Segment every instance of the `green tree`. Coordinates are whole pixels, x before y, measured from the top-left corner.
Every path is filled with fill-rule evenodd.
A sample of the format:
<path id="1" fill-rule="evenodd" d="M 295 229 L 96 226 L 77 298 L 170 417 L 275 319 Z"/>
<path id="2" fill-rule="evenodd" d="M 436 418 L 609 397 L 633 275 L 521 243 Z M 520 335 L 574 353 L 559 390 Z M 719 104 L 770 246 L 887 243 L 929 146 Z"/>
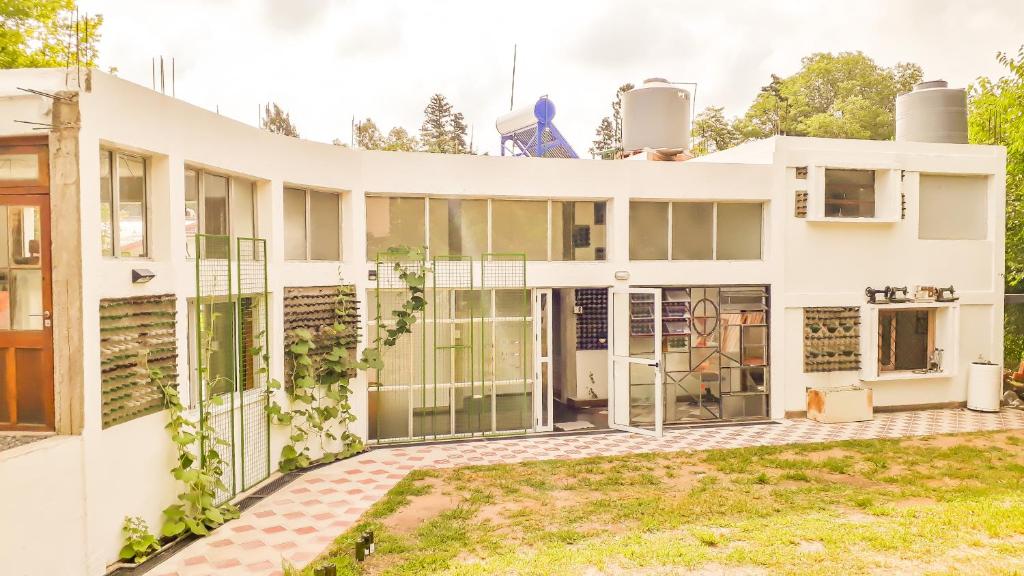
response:
<path id="1" fill-rule="evenodd" d="M 73 0 L 0 0 L 0 68 L 53 67 L 80 65 L 84 67 L 95 67 L 103 19 L 102 15 L 76 18 L 77 3 Z"/>
<path id="2" fill-rule="evenodd" d="M 612 109 L 612 117 L 603 117 L 595 131 L 596 138 L 592 143 L 590 150 L 592 156 L 600 155 L 604 159 L 612 159 L 618 157 L 622 152 L 622 97 L 625 92 L 634 89 L 634 85 L 629 82 L 620 86 L 617 90 L 615 98 L 611 105 Z"/>
<path id="3" fill-rule="evenodd" d="M 417 139 L 409 134 L 403 127 L 394 127 L 388 133 L 385 139 L 384 150 L 393 151 L 416 151 L 419 146 Z"/>
<path id="4" fill-rule="evenodd" d="M 466 143 L 467 127 L 464 117 L 461 112 L 455 112 L 453 107 L 444 96 L 438 93 L 433 95 L 424 110 L 424 120 L 421 126 L 419 139 L 423 150 L 427 152 L 459 154 L 472 153 Z"/>
<path id="5" fill-rule="evenodd" d="M 969 138 L 971 143 L 982 144 L 1003 145 L 1007 148 L 1006 213 L 1006 242 L 1005 279 L 1007 292 L 1024 292 L 1024 46 L 1020 46 L 1015 57 L 1004 53 L 999 53 L 996 58 L 1009 72 L 998 79 L 980 78 L 969 88 Z"/>
<path id="6" fill-rule="evenodd" d="M 367 150 L 380 150 L 384 149 L 385 143 L 384 137 L 372 119 L 368 118 L 363 121 L 355 124 L 355 141 L 357 147 Z"/>
<path id="7" fill-rule="evenodd" d="M 264 116 L 262 122 L 262 128 L 273 133 L 299 138 L 299 133 L 290 119 L 290 115 L 286 112 L 275 102 L 265 105 Z"/>
<path id="8" fill-rule="evenodd" d="M 778 134 L 804 136 L 885 140 L 894 137 L 895 96 L 911 89 L 923 76 L 919 65 L 902 63 L 888 68 L 879 66 L 870 58 L 859 52 L 817 53 L 803 58 L 801 70 L 786 79 L 773 74 L 771 83 L 763 87 L 742 119 L 734 126 L 744 139 L 763 138 Z"/>
<path id="9" fill-rule="evenodd" d="M 724 107 L 709 106 L 696 116 L 690 133 L 694 139 L 692 149 L 695 155 L 702 155 L 726 149 L 735 145 L 739 139 L 739 135 L 731 124 L 724 116 Z"/>

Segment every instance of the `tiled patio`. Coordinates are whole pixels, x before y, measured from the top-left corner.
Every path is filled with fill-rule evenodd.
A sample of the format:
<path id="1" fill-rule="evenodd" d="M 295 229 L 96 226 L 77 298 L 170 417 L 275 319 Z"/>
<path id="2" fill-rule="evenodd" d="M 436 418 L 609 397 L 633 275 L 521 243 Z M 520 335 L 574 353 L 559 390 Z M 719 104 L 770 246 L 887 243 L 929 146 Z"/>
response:
<path id="1" fill-rule="evenodd" d="M 1007 429 L 1024 429 L 1024 412 L 1010 409 L 992 415 L 952 409 L 880 414 L 871 422 L 827 425 L 805 420 L 793 420 L 755 425 L 670 430 L 660 439 L 621 433 L 590 435 L 535 437 L 402 448 L 383 448 L 310 472 L 257 504 L 207 538 L 198 540 L 150 572 L 159 576 L 241 576 L 281 575 L 282 558 L 300 568 L 322 552 L 334 538 L 354 524 L 364 511 L 413 469 L 627 454 L 644 452 L 697 450 L 840 440 L 882 438 Z"/>

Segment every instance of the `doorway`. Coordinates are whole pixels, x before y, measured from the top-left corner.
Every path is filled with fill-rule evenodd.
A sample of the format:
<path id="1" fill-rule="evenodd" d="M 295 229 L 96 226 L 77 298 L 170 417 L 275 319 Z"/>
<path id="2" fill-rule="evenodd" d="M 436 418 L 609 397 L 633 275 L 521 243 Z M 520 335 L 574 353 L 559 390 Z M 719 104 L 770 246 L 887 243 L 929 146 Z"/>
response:
<path id="1" fill-rule="evenodd" d="M 50 211 L 47 167 L 48 163 L 47 147 L 43 145 L 0 147 L 0 430 L 54 431 L 54 411 L 51 268 L 50 237 Z"/>

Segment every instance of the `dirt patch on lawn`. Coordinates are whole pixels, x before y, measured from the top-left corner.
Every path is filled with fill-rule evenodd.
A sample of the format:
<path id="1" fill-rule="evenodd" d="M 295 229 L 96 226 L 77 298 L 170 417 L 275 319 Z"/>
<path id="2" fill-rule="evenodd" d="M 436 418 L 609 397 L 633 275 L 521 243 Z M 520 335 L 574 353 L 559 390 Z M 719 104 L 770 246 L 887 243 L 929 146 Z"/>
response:
<path id="1" fill-rule="evenodd" d="M 422 495 L 411 497 L 408 503 L 393 514 L 383 519 L 382 523 L 390 530 L 397 533 L 410 533 L 424 523 L 434 518 L 445 511 L 455 508 L 464 498 L 453 492 L 442 480 L 435 478 L 424 479 L 420 484 L 429 486 L 429 491 Z"/>

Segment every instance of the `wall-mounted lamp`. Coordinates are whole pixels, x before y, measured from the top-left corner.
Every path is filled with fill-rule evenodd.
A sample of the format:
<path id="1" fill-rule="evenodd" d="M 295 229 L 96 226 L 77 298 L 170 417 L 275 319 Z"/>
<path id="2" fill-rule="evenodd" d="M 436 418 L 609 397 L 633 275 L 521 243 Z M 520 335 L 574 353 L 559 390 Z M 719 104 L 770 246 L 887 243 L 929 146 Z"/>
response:
<path id="1" fill-rule="evenodd" d="M 147 283 L 157 275 L 149 269 L 132 269 L 132 284 L 142 284 Z"/>
<path id="2" fill-rule="evenodd" d="M 627 271 L 617 271 L 614 273 L 614 277 L 616 280 L 625 281 L 630 279 L 630 273 Z"/>
<path id="3" fill-rule="evenodd" d="M 371 281 L 376 281 L 377 279 L 377 270 L 375 269 L 370 269 L 368 272 L 368 280 Z"/>

